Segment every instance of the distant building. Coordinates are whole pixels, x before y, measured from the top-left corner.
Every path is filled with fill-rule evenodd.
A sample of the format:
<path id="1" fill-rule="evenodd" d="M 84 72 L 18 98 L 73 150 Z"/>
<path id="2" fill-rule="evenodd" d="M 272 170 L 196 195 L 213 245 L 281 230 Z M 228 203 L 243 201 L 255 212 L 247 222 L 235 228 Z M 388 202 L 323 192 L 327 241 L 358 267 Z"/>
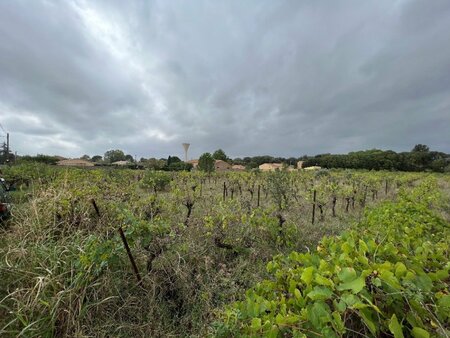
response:
<path id="1" fill-rule="evenodd" d="M 264 163 L 259 166 L 259 169 L 262 171 L 270 171 L 281 170 L 283 166 L 283 164 L 279 163 Z"/>
<path id="2" fill-rule="evenodd" d="M 298 161 L 297 164 L 297 169 L 302 169 L 303 167 L 303 165 L 304 161 Z"/>
<path id="3" fill-rule="evenodd" d="M 199 160 L 190 160 L 186 162 L 192 164 L 193 168 L 193 169 L 197 169 L 198 164 Z"/>
<path id="4" fill-rule="evenodd" d="M 244 171 L 246 170 L 245 166 L 241 165 L 232 165 L 232 170 L 235 171 Z"/>
<path id="5" fill-rule="evenodd" d="M 307 171 L 312 170 L 318 170 L 322 168 L 319 166 L 311 166 L 310 167 L 302 168 L 305 170 L 309 170 Z"/>
<path id="6" fill-rule="evenodd" d="M 112 165 L 122 166 L 126 166 L 126 165 L 130 164 L 130 162 L 123 160 L 119 161 L 117 161 L 112 163 Z"/>
<path id="7" fill-rule="evenodd" d="M 91 162 L 86 160 L 80 159 L 65 159 L 57 162 L 57 165 L 62 166 L 82 167 L 93 167 L 94 165 L 95 164 Z"/>
<path id="8" fill-rule="evenodd" d="M 227 171 L 232 169 L 232 165 L 222 160 L 216 160 L 215 163 L 215 171 Z"/>

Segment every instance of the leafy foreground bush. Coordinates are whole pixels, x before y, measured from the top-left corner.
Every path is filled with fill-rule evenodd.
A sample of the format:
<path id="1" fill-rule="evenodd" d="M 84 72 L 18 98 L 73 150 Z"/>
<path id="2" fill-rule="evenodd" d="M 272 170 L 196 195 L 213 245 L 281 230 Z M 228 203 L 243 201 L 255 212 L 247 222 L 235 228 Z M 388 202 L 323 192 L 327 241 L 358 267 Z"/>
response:
<path id="1" fill-rule="evenodd" d="M 260 283 L 247 292 L 245 300 L 236 303 L 222 313 L 222 323 L 216 326 L 215 336 L 317 337 L 367 336 L 406 337 L 450 337 L 449 251 L 450 245 L 450 226 L 431 209 L 431 203 L 441 199 L 435 181 L 426 181 L 411 192 L 401 194 L 397 202 L 387 202 L 367 213 L 365 220 L 339 237 L 323 238 L 315 252 L 303 254 L 292 252 L 288 257 L 278 256 L 266 266 L 274 278 Z"/>

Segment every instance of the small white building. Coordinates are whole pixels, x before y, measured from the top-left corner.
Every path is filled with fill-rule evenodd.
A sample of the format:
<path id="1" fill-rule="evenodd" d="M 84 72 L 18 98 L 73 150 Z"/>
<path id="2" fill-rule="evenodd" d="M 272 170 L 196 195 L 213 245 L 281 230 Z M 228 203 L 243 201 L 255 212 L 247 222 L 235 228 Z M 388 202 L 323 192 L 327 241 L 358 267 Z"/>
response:
<path id="1" fill-rule="evenodd" d="M 283 168 L 283 164 L 281 163 L 264 163 L 260 165 L 259 168 L 262 171 L 271 171 L 280 170 Z"/>
<path id="2" fill-rule="evenodd" d="M 197 169 L 199 161 L 198 159 L 193 159 L 195 160 L 191 160 L 187 161 L 187 163 L 192 164 L 193 168 L 193 169 Z"/>
<path id="3" fill-rule="evenodd" d="M 125 165 L 131 164 L 127 161 L 123 160 L 119 161 L 117 161 L 112 163 L 112 165 L 123 166 L 127 166 Z"/>
<path id="4" fill-rule="evenodd" d="M 232 170 L 235 171 L 245 171 L 245 166 L 241 165 L 239 165 L 235 164 L 237 165 L 232 165 Z"/>
<path id="5" fill-rule="evenodd" d="M 309 171 L 314 170 L 319 170 L 322 168 L 319 166 L 312 166 L 308 167 L 302 169 Z"/>

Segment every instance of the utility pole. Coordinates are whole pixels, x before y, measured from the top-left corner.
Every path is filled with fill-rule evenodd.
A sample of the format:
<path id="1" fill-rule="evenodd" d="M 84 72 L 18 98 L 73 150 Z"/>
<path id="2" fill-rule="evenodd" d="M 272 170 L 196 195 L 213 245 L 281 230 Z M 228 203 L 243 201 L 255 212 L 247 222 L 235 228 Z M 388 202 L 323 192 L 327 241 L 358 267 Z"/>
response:
<path id="1" fill-rule="evenodd" d="M 9 133 L 7 133 L 7 137 L 6 148 L 6 162 L 10 161 L 9 160 Z"/>

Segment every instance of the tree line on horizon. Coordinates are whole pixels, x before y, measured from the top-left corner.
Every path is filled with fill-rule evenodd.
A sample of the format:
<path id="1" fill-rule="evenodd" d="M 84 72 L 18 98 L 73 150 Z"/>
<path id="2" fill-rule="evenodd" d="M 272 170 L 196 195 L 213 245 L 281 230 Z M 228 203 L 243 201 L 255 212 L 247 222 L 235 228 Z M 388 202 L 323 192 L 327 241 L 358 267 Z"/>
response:
<path id="1" fill-rule="evenodd" d="M 219 149 L 212 153 L 205 153 L 200 156 L 203 160 L 200 168 L 204 167 L 203 162 L 207 163 L 205 168 L 209 168 L 211 161 L 222 160 L 230 163 L 244 165 L 248 170 L 257 169 L 262 163 L 283 163 L 287 166 L 297 167 L 298 161 L 303 161 L 303 167 L 316 166 L 330 169 L 334 168 L 353 169 L 404 171 L 421 171 L 450 172 L 450 155 L 443 152 L 431 151 L 427 145 L 418 144 L 409 152 L 397 152 L 390 150 L 382 150 L 376 149 L 351 152 L 347 154 L 320 154 L 313 156 L 304 155 L 300 157 L 275 157 L 267 155 L 230 159 L 223 150 Z M 109 165 L 118 161 L 127 161 L 134 167 L 173 171 L 192 170 L 192 164 L 183 162 L 178 156 L 168 156 L 168 158 L 147 158 L 141 157 L 137 164 L 132 155 L 126 154 L 120 149 L 106 151 L 103 156 L 99 155 L 90 156 L 85 154 L 79 158 L 103 165 Z M 49 164 L 56 164 L 61 157 L 40 154 L 36 156 L 17 156 L 17 162 L 39 162 Z"/>
<path id="2" fill-rule="evenodd" d="M 427 145 L 418 144 L 409 152 L 403 152 L 397 153 L 391 150 L 384 151 L 375 149 L 371 150 L 352 152 L 344 155 L 336 154 L 322 154 L 306 159 L 303 165 L 308 166 L 315 165 L 326 168 L 339 168 L 358 169 L 379 170 L 402 171 L 417 171 L 450 172 L 450 155 L 442 152 L 435 151 L 431 151 Z"/>

